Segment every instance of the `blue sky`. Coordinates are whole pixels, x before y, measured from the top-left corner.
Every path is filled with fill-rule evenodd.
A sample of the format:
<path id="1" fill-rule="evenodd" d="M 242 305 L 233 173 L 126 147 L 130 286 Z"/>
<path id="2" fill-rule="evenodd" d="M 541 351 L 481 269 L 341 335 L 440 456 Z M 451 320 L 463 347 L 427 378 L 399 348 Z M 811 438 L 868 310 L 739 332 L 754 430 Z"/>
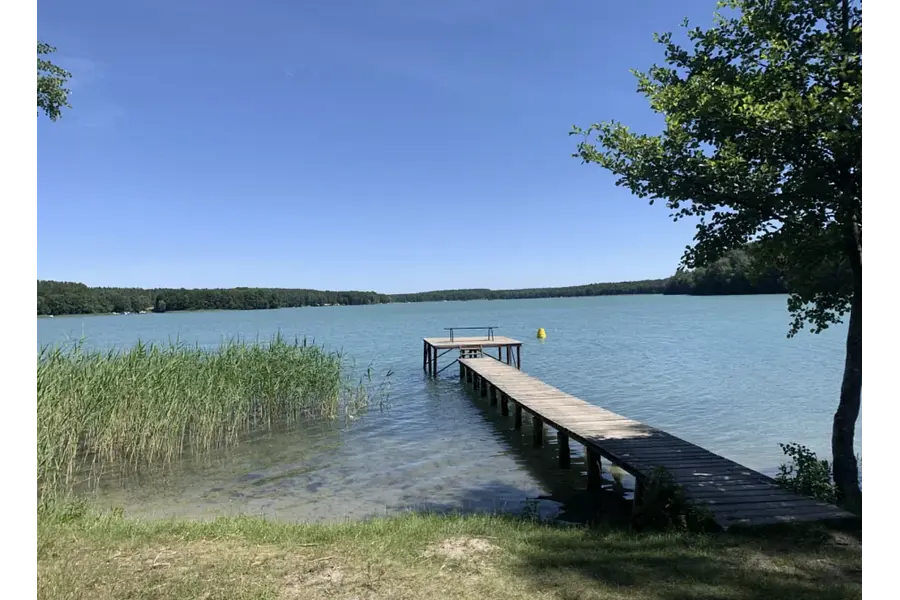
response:
<path id="1" fill-rule="evenodd" d="M 54 60 L 73 72 L 71 108 L 56 124 L 38 119 L 38 278 L 82 281 L 90 285 L 203 287 L 264 286 L 378 290 L 386 293 L 445 288 L 550 286 L 659 277 L 670 275 L 694 230 L 689 223 L 672 223 L 665 208 L 633 197 L 602 169 L 571 158 L 577 139 L 567 136 L 571 126 L 615 118 L 638 130 L 657 131 L 661 122 L 635 90 L 631 68 L 644 69 L 663 59 L 652 33 L 677 30 L 684 16 L 700 26 L 710 24 L 715 0 L 614 2 L 578 0 L 354 0 L 310 1 L 42 0 L 38 6 L 38 38 L 59 48 Z"/>

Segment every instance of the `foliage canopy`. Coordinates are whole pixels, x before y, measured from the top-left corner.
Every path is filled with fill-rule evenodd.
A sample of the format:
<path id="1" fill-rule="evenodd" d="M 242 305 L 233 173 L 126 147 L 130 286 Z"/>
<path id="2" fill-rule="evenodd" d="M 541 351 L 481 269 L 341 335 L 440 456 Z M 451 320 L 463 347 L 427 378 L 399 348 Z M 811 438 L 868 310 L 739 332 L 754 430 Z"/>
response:
<path id="1" fill-rule="evenodd" d="M 55 52 L 56 48 L 42 42 L 37 42 L 37 102 L 38 116 L 42 110 L 53 122 L 60 118 L 63 108 L 69 108 L 68 97 L 69 91 L 65 86 L 72 74 L 43 57 Z"/>
<path id="2" fill-rule="evenodd" d="M 862 123 L 861 10 L 853 4 L 830 0 L 733 0 L 720 3 L 720 8 L 738 11 L 738 15 L 719 13 L 711 29 L 684 26 L 691 48 L 677 44 L 670 33 L 655 36 L 664 49 L 666 66 L 653 66 L 646 73 L 636 72 L 639 92 L 647 97 L 652 110 L 665 116 L 665 128 L 661 135 L 638 134 L 614 120 L 571 132 L 585 137 L 574 155 L 589 163 L 597 163 L 619 176 L 616 183 L 651 201 L 664 200 L 675 221 L 688 217 L 698 221 L 694 244 L 687 249 L 682 262 L 688 268 L 708 266 L 729 251 L 754 241 L 784 273 L 792 293 L 789 306 L 794 316 L 791 335 L 810 322 L 816 332 L 839 320 L 848 310 L 854 289 L 847 263 L 859 255 L 861 268 L 862 184 L 861 127 Z M 843 273 L 844 277 L 831 277 L 829 286 L 820 285 L 822 272 Z M 858 250 L 848 251 L 846 230 L 851 229 Z"/>

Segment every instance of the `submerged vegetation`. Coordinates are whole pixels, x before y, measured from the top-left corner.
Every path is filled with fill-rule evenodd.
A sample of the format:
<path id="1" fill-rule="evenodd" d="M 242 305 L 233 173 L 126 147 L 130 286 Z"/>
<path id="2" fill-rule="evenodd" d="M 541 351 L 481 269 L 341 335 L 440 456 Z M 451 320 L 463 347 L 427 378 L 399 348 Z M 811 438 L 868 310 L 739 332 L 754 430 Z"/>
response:
<path id="1" fill-rule="evenodd" d="M 302 340 L 290 342 L 278 335 L 267 343 L 226 342 L 212 350 L 177 343 L 165 346 L 139 344 L 126 351 L 89 351 L 79 344 L 68 348 L 43 348 L 37 360 L 37 425 L 38 486 L 42 494 L 69 489 L 84 472 L 91 474 L 111 465 L 126 469 L 170 461 L 187 452 L 200 453 L 236 443 L 244 434 L 291 424 L 309 416 L 335 417 L 345 410 L 363 409 L 373 398 L 373 390 L 362 383 L 354 386 L 347 380 L 344 357 Z"/>

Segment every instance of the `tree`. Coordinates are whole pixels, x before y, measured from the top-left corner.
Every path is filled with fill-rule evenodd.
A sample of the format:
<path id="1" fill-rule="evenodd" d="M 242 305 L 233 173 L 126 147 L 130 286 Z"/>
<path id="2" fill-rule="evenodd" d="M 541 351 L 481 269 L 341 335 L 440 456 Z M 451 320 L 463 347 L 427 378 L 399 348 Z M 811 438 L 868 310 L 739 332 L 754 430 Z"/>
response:
<path id="1" fill-rule="evenodd" d="M 55 52 L 56 48 L 41 42 L 37 42 L 37 100 L 38 116 L 42 110 L 53 122 L 61 116 L 62 107 L 70 107 L 68 100 L 69 90 L 64 86 L 71 76 L 69 72 L 41 57 Z"/>
<path id="2" fill-rule="evenodd" d="M 648 98 L 651 109 L 666 118 L 661 135 L 641 135 L 614 121 L 573 128 L 572 134 L 585 136 L 574 155 L 585 163 L 596 163 L 618 176 L 617 185 L 628 187 L 637 197 L 665 201 L 673 219 L 693 218 L 698 221 L 693 245 L 688 247 L 681 261 L 686 268 L 703 267 L 748 242 L 755 242 L 766 259 L 759 263 L 778 266 L 791 293 L 787 304 L 793 318 L 788 337 L 793 336 L 808 322 L 816 334 L 849 314 L 844 375 L 832 433 L 833 471 L 840 502 L 850 510 L 861 512 L 861 493 L 852 440 L 861 405 L 862 219 L 862 130 L 861 62 L 862 28 L 861 4 L 850 0 L 731 0 L 719 3 L 713 26 L 706 30 L 683 23 L 689 43 L 683 46 L 674 42 L 671 32 L 654 37 L 665 49 L 665 66 L 654 65 L 645 73 L 636 71 L 639 92 Z"/>

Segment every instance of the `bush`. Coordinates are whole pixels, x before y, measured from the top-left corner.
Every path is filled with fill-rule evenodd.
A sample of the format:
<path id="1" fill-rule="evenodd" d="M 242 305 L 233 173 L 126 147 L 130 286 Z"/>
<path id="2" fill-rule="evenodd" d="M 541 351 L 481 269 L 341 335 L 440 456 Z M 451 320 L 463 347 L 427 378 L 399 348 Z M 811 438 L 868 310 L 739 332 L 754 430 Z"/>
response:
<path id="1" fill-rule="evenodd" d="M 682 489 L 666 469 L 658 466 L 643 483 L 643 491 L 635 507 L 634 518 L 634 526 L 640 530 L 683 530 L 702 531 L 716 528 L 711 514 L 702 507 L 691 506 L 686 499 Z"/>
<path id="2" fill-rule="evenodd" d="M 775 479 L 779 484 L 792 491 L 824 502 L 835 503 L 837 498 L 835 485 L 833 481 L 831 465 L 827 460 L 819 459 L 815 453 L 805 446 L 796 443 L 780 444 L 784 454 L 791 458 L 791 464 L 782 464 L 779 468 L 779 473 Z"/>

